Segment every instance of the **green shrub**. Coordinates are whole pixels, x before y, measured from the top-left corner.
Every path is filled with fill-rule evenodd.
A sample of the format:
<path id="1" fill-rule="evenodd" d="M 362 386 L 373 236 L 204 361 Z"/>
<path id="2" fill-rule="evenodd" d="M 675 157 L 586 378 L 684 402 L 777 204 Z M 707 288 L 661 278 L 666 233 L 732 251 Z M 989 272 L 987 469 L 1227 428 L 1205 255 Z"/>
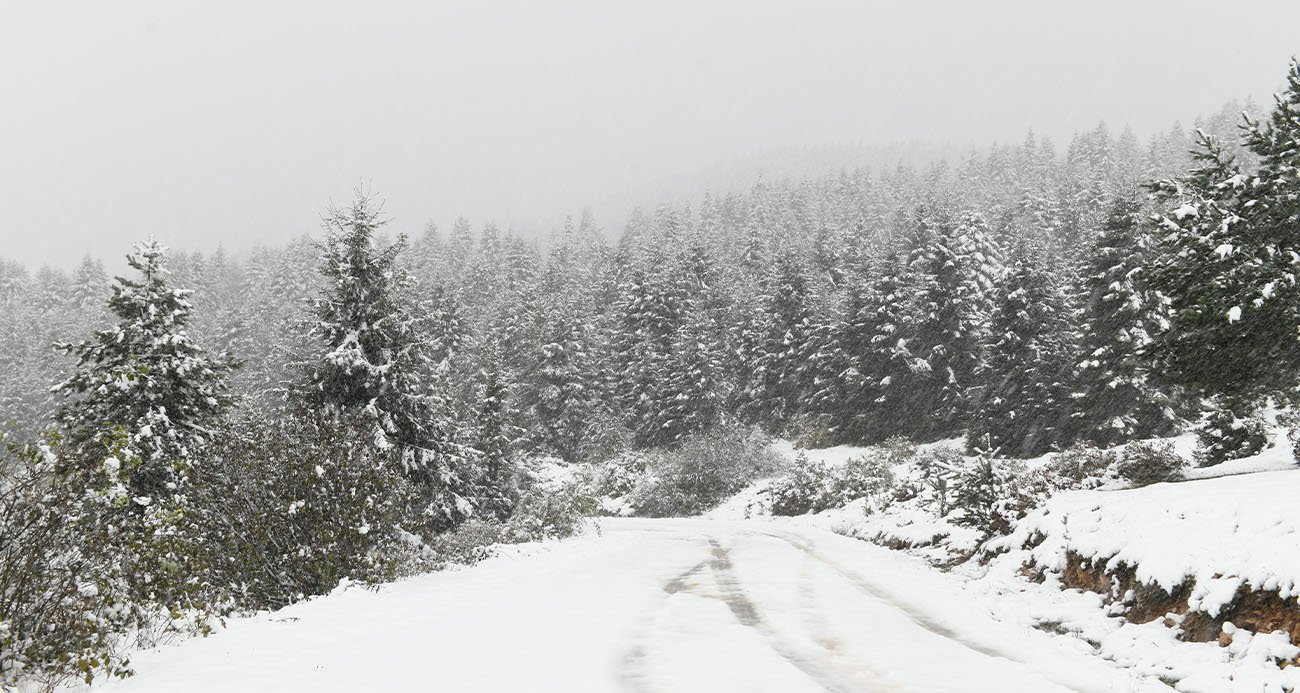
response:
<path id="1" fill-rule="evenodd" d="M 142 575 L 141 566 L 158 566 L 141 538 L 153 538 L 144 532 L 145 515 L 129 497 L 124 481 L 135 459 L 119 432 L 110 441 L 98 463 L 74 456 L 56 435 L 44 443 L 11 444 L 0 437 L 0 466 L 5 470 L 0 482 L 0 688 L 8 690 L 25 680 L 50 688 L 75 677 L 88 683 L 100 675 L 123 677 L 130 674 L 129 660 L 120 650 L 120 635 L 139 625 L 145 610 L 138 605 L 131 582 Z M 160 578 L 157 590 L 170 589 Z M 170 558 L 164 550 L 158 558 Z"/>
<path id="2" fill-rule="evenodd" d="M 798 516 L 822 509 L 831 491 L 831 470 L 823 463 L 809 461 L 802 451 L 797 457 L 790 472 L 785 476 L 773 482 L 767 491 L 771 502 L 771 511 L 775 516 Z"/>
<path id="3" fill-rule="evenodd" d="M 1207 419 L 1198 432 L 1199 447 L 1196 453 L 1196 460 L 1199 466 L 1209 466 L 1229 460 L 1249 457 L 1261 451 L 1267 446 L 1269 441 L 1265 422 L 1253 415 L 1239 416 L 1225 407 L 1214 411 Z"/>
<path id="4" fill-rule="evenodd" d="M 894 484 L 890 461 L 892 455 L 890 450 L 871 451 L 837 466 L 811 461 L 801 452 L 789 474 L 773 482 L 768 491 L 773 514 L 780 516 L 794 516 L 845 506 L 861 498 L 873 498 L 890 490 Z"/>
<path id="5" fill-rule="evenodd" d="M 775 475 L 786 467 L 785 460 L 771 449 L 769 439 L 756 429 L 725 424 L 689 437 L 674 448 L 654 450 L 645 453 L 645 471 L 627 498 L 636 515 L 652 517 L 683 516 L 695 515 L 707 511 L 759 479 Z"/>
<path id="6" fill-rule="evenodd" d="M 249 609 L 277 608 L 309 596 L 327 593 L 344 580 L 377 584 L 416 568 L 406 563 L 417 560 L 410 537 L 428 538 L 427 524 L 420 514 L 421 497 L 414 485 L 400 471 L 396 450 L 374 447 L 367 421 L 334 417 L 298 410 L 270 419 L 249 415 L 219 431 L 196 465 L 187 530 L 202 538 L 208 559 L 198 572 L 203 581 L 227 593 L 239 607 Z"/>
<path id="7" fill-rule="evenodd" d="M 1176 480 L 1181 478 L 1183 469 L 1187 466 L 1187 461 L 1175 452 L 1171 445 L 1164 443 L 1152 443 L 1141 442 L 1127 445 L 1115 467 L 1118 476 L 1136 486 L 1143 486 L 1151 484 Z"/>

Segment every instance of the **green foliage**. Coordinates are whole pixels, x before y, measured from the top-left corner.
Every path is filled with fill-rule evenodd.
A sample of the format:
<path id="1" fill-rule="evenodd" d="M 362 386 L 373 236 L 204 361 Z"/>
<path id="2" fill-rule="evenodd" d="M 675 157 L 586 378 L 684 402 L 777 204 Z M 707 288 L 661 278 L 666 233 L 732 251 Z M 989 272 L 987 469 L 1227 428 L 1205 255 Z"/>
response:
<path id="1" fill-rule="evenodd" d="M 1220 396 L 1242 403 L 1256 401 L 1275 392 L 1293 390 L 1300 381 L 1300 285 L 1295 280 L 1300 255 L 1300 145 L 1300 62 L 1291 60 L 1286 89 L 1277 95 L 1268 121 L 1245 120 L 1240 141 L 1259 166 L 1243 168 L 1214 136 L 1197 131 L 1196 168 L 1178 180 L 1165 180 L 1151 185 L 1164 209 L 1153 232 L 1158 252 L 1149 270 L 1151 285 L 1169 301 L 1168 322 L 1146 352 L 1161 375 L 1202 395 Z M 1209 459 L 1217 459 L 1221 453 L 1216 450 Z"/>
<path id="2" fill-rule="evenodd" d="M 1270 443 L 1266 424 L 1257 415 L 1249 413 L 1238 414 L 1225 406 L 1212 412 L 1197 432 L 1199 445 L 1196 454 L 1196 461 L 1201 466 L 1209 466 L 1229 460 L 1252 456 L 1263 450 Z"/>
<path id="3" fill-rule="evenodd" d="M 646 455 L 646 472 L 629 495 L 629 502 L 635 515 L 653 517 L 688 516 L 706 512 L 760 478 L 774 475 L 784 467 L 784 460 L 770 448 L 769 440 L 758 430 L 732 425 L 718 427 L 690 437 L 674 448 L 651 451 Z"/>
<path id="4" fill-rule="evenodd" d="M 1151 484 L 1179 480 L 1188 462 L 1167 443 L 1159 443 L 1137 442 L 1125 447 L 1115 467 L 1116 475 L 1136 486 L 1143 486 Z"/>
<path id="5" fill-rule="evenodd" d="M 190 340 L 185 330 L 190 316 L 189 291 L 169 288 L 164 260 L 165 249 L 153 241 L 138 245 L 126 260 L 141 275 L 138 280 L 116 277 L 107 306 L 117 319 L 116 324 L 95 334 L 93 339 L 76 344 L 61 344 L 58 348 L 79 358 L 73 374 L 53 389 L 65 397 L 59 418 L 72 443 L 90 452 L 99 450 L 99 440 L 115 427 L 123 427 L 141 460 L 128 477 L 133 494 L 155 497 L 174 492 L 180 480 L 170 467 L 205 443 L 205 429 L 214 423 L 231 401 L 226 393 L 228 375 L 236 364 L 227 354 L 212 359 Z"/>
<path id="6" fill-rule="evenodd" d="M 896 462 L 890 450 L 881 449 L 852 458 L 837 466 L 809 461 L 803 452 L 798 455 L 789 474 L 773 482 L 768 491 L 773 515 L 794 516 L 841 507 L 863 498 L 874 499 L 890 491 L 894 485 L 894 477 L 890 466 Z"/>
<path id="7" fill-rule="evenodd" d="M 965 463 L 952 479 L 953 491 L 952 498 L 953 508 L 960 511 L 954 519 L 954 523 L 980 530 L 987 536 L 1006 532 L 1010 527 L 1010 519 L 1005 511 L 1008 487 L 1012 484 L 1007 470 L 998 466 L 989 454 L 980 454 L 971 462 Z"/>
<path id="8" fill-rule="evenodd" d="M 409 538 L 428 537 L 428 519 L 421 516 L 421 496 L 417 487 L 402 473 L 396 450 L 375 448 L 366 437 L 369 423 L 360 415 L 338 418 L 308 411 L 293 411 L 272 419 L 248 414 L 226 426 L 198 461 L 185 528 L 203 546 L 206 559 L 196 575 L 244 609 L 275 608 L 332 590 L 342 580 L 370 583 L 386 581 L 413 569 Z"/>

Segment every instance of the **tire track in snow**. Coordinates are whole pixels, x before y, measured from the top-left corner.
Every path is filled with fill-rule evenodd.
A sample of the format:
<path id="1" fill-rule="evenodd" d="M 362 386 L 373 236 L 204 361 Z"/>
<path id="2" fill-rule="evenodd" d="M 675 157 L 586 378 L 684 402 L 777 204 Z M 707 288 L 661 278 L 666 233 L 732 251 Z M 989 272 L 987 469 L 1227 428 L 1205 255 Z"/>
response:
<path id="1" fill-rule="evenodd" d="M 1024 666 L 1056 684 L 1071 690 L 1082 690 L 1077 683 L 1061 680 L 1053 671 L 1026 661 L 1002 650 L 971 639 L 940 623 L 926 612 L 899 599 L 891 592 L 870 581 L 836 561 L 817 552 L 808 541 L 782 533 L 759 530 L 754 533 L 783 541 L 826 566 L 864 592 L 906 615 L 916 625 L 932 633 L 986 656 L 1012 662 Z"/>
<path id="2" fill-rule="evenodd" d="M 735 575 L 728 550 L 724 549 L 714 538 L 709 537 L 713 558 L 710 562 L 716 580 L 723 593 L 723 599 L 739 622 L 763 635 L 769 646 L 786 661 L 797 668 L 823 688 L 833 693 L 849 693 L 863 689 L 862 684 L 849 680 L 833 667 L 807 656 L 791 645 L 760 616 L 757 606 L 747 597 Z M 860 670 L 859 674 L 869 678 L 869 690 L 878 691 L 890 690 L 896 687 L 888 684 L 876 671 Z M 830 654 L 834 653 L 829 647 L 821 645 Z"/>

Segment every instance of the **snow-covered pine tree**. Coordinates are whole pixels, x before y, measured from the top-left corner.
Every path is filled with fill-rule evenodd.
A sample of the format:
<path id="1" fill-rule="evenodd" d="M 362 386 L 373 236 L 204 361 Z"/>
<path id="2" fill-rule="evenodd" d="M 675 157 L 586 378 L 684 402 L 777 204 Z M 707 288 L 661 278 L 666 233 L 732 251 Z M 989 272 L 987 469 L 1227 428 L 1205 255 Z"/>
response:
<path id="1" fill-rule="evenodd" d="M 138 279 L 114 278 L 108 306 L 118 323 L 78 344 L 60 344 L 59 348 L 77 357 L 78 363 L 72 376 L 53 388 L 65 398 L 58 416 L 74 445 L 90 450 L 114 427 L 124 427 L 131 447 L 140 457 L 139 467 L 129 471 L 131 488 L 134 495 L 153 497 L 170 493 L 179 484 L 186 457 L 208 437 L 208 430 L 230 402 L 226 392 L 227 377 L 236 364 L 228 355 L 209 356 L 191 340 L 185 330 L 190 316 L 189 291 L 168 287 L 164 247 L 152 240 L 137 245 L 127 257 L 128 264 L 141 275 Z"/>
<path id="2" fill-rule="evenodd" d="M 1017 249 L 990 322 L 989 336 L 984 346 L 984 361 L 977 373 L 979 392 L 969 425 L 968 438 L 972 448 L 997 449 L 1007 455 L 1030 457 L 1043 453 L 1061 441 L 1061 427 L 1068 404 L 1069 390 L 1065 379 L 1073 356 L 1070 334 L 1070 313 L 1067 293 L 1059 275 L 1044 257 L 1041 250 L 1032 248 L 1026 243 Z"/>
<path id="3" fill-rule="evenodd" d="M 781 432 L 804 407 L 804 398 L 810 391 L 809 360 L 811 356 L 813 321 L 811 289 L 804 268 L 790 249 L 779 250 L 762 299 L 765 310 L 765 326 L 755 353 L 756 359 L 751 365 L 750 400 L 747 407 L 749 419 L 772 432 Z"/>
<path id="4" fill-rule="evenodd" d="M 1139 355 L 1158 323 L 1160 306 L 1141 283 L 1141 273 L 1148 260 L 1140 208 L 1134 196 L 1121 196 L 1112 202 L 1106 220 L 1083 261 L 1079 289 L 1081 308 L 1080 356 L 1074 371 L 1071 435 L 1104 446 L 1167 433 L 1176 420 L 1170 397 L 1153 381 Z"/>
<path id="5" fill-rule="evenodd" d="M 1169 327 L 1160 332 L 1150 350 L 1162 374 L 1201 393 L 1219 396 L 1237 410 L 1246 410 L 1264 394 L 1293 390 L 1300 376 L 1300 290 L 1295 277 L 1300 265 L 1300 64 L 1293 60 L 1287 75 L 1287 89 L 1276 96 L 1274 108 L 1267 122 L 1246 121 L 1244 147 L 1260 163 L 1253 173 L 1244 171 L 1212 136 L 1198 133 L 1197 168 L 1181 179 L 1160 181 L 1152 186 L 1165 211 L 1157 217 L 1156 243 L 1160 254 L 1151 272 L 1152 285 L 1169 299 L 1171 311 Z M 1224 367 L 1231 367 L 1233 378 L 1222 377 Z"/>
<path id="6" fill-rule="evenodd" d="M 518 501 L 517 470 L 514 454 L 522 432 L 514 425 L 509 403 L 506 379 L 495 363 L 489 363 L 487 368 L 479 372 L 475 384 L 476 404 L 473 448 L 478 452 L 479 462 L 475 481 L 478 515 L 503 520 L 512 514 Z"/>
<path id="7" fill-rule="evenodd" d="M 594 356 L 589 350 L 590 335 L 586 325 L 572 312 L 572 307 L 561 301 L 544 301 L 536 348 L 528 362 L 520 390 L 520 404 L 532 431 L 532 442 L 538 449 L 570 461 L 581 460 L 585 443 L 591 431 L 599 404 L 596 392 L 597 386 L 594 369 Z"/>
<path id="8" fill-rule="evenodd" d="M 973 268 L 962 254 L 955 227 L 945 216 L 922 209 L 918 211 L 915 232 L 917 241 L 909 259 L 911 301 L 901 333 L 914 362 L 912 384 L 902 395 L 905 399 L 903 408 L 912 424 L 902 433 L 920 439 L 932 439 L 955 433 L 963 427 L 967 411 L 967 394 L 978 362 L 979 324 L 979 292 Z"/>
<path id="9" fill-rule="evenodd" d="M 406 246 L 404 235 L 386 247 L 378 246 L 376 232 L 384 223 L 381 205 L 359 191 L 350 208 L 330 210 L 324 220 L 327 235 L 321 247 L 324 284 L 315 302 L 311 331 L 322 352 L 301 366 L 305 373 L 304 398 L 327 411 L 362 411 L 376 423 L 376 444 L 399 446 L 404 470 L 421 485 L 428 499 L 427 515 L 436 530 L 453 527 L 474 513 L 472 476 L 475 451 L 465 444 L 446 389 L 438 375 L 447 371 L 448 346 L 431 338 L 440 331 L 427 323 L 427 311 L 415 306 L 416 287 L 398 258 Z"/>
<path id="10" fill-rule="evenodd" d="M 833 375 L 840 394 L 831 415 L 836 427 L 837 438 L 846 442 L 860 444 L 876 442 L 899 432 L 906 416 L 901 407 L 916 366 L 899 329 L 908 309 L 906 286 L 907 265 L 904 256 L 893 254 L 885 257 L 869 272 L 851 281 L 844 322 L 838 334 L 838 342 L 843 355 L 843 370 Z"/>

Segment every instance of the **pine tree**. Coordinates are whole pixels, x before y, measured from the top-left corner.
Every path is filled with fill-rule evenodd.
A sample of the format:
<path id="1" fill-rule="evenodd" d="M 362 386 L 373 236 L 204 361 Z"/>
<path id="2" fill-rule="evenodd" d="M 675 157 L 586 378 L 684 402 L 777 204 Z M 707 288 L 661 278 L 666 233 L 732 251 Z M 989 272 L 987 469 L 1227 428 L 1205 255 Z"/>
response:
<path id="1" fill-rule="evenodd" d="M 1077 437 L 1104 446 L 1158 435 L 1169 431 L 1174 421 L 1171 399 L 1154 383 L 1138 354 L 1147 344 L 1157 325 L 1159 305 L 1141 283 L 1141 275 L 1148 258 L 1139 206 L 1133 197 L 1116 198 L 1083 266 L 1081 282 L 1081 327 L 1080 358 L 1075 367 L 1072 429 Z"/>
<path id="2" fill-rule="evenodd" d="M 1025 245 L 1017 250 L 990 323 L 990 333 L 984 346 L 985 359 L 977 374 L 980 390 L 971 418 L 968 434 L 969 444 L 986 449 L 1000 449 L 1003 454 L 1030 457 L 1043 453 L 1062 441 L 1061 425 L 1068 403 L 1068 389 L 1065 379 L 1072 356 L 1070 334 L 1068 297 L 1058 276 L 1043 258 L 1041 250 L 1034 250 Z"/>
<path id="3" fill-rule="evenodd" d="M 314 320 L 310 330 L 324 353 L 301 366 L 307 378 L 303 392 L 308 401 L 329 411 L 362 411 L 376 423 L 378 444 L 399 446 L 404 470 L 423 486 L 430 502 L 426 513 L 437 530 L 450 528 L 474 513 L 472 478 L 473 450 L 465 445 L 445 384 L 439 382 L 439 374 L 447 372 L 451 346 L 433 338 L 439 332 L 426 320 L 425 311 L 415 305 L 416 290 L 398 257 L 405 247 L 404 235 L 387 247 L 379 247 L 375 235 L 383 223 L 380 206 L 360 192 L 350 209 L 331 209 L 325 219 L 326 235 L 321 272 L 326 281 L 314 305 Z"/>
<path id="4" fill-rule="evenodd" d="M 920 210 L 916 228 L 917 243 L 909 259 L 911 302 L 902 332 L 907 350 L 915 360 L 910 370 L 913 375 L 904 406 L 911 423 L 906 432 L 919 439 L 932 439 L 957 432 L 964 424 L 968 406 L 966 399 L 976 366 L 979 338 L 979 292 L 973 267 L 964 256 L 954 227 L 942 216 L 932 216 L 927 210 Z"/>
<path id="5" fill-rule="evenodd" d="M 489 370 L 479 371 L 475 391 L 477 405 L 475 415 L 474 448 L 477 452 L 478 464 L 475 493 L 479 515 L 500 520 L 508 518 L 513 512 L 518 501 L 517 470 L 514 455 L 520 432 L 513 424 L 508 397 L 508 389 L 502 373 L 496 367 Z"/>
<path id="6" fill-rule="evenodd" d="M 1151 186 L 1165 207 L 1155 232 L 1159 255 L 1151 274 L 1151 282 L 1170 302 L 1169 323 L 1148 350 L 1162 375 L 1201 394 L 1213 395 L 1242 416 L 1265 394 L 1293 390 L 1300 379 L 1300 289 L 1295 278 L 1300 264 L 1300 62 L 1291 61 L 1286 90 L 1276 96 L 1274 108 L 1267 122 L 1246 121 L 1243 145 L 1260 164 L 1253 173 L 1245 172 L 1214 136 L 1198 133 L 1197 167 L 1181 179 L 1161 181 Z M 1223 377 L 1224 368 L 1231 368 L 1232 378 Z"/>
<path id="7" fill-rule="evenodd" d="M 763 301 L 765 311 L 763 331 L 755 352 L 749 388 L 748 416 L 753 421 L 773 432 L 783 430 L 803 408 L 805 398 L 811 391 L 809 363 L 812 353 L 813 314 L 811 289 L 804 269 L 790 251 L 784 251 L 775 261 Z"/>
<path id="8" fill-rule="evenodd" d="M 906 279 L 907 266 L 902 255 L 890 255 L 883 259 L 861 288 L 853 291 L 841 341 L 847 356 L 846 368 L 836 376 L 844 392 L 836 419 L 842 429 L 842 440 L 861 444 L 877 442 L 893 435 L 899 435 L 915 426 L 906 407 L 915 381 L 928 375 L 928 364 L 921 364 L 911 352 L 901 329 L 909 309 Z"/>
<path id="9" fill-rule="evenodd" d="M 132 492 L 140 496 L 167 495 L 180 481 L 185 459 L 207 439 L 207 431 L 230 403 L 226 393 L 227 377 L 236 364 L 227 354 L 212 358 L 190 340 L 186 330 L 191 308 L 187 298 L 189 291 L 168 287 L 164 248 L 154 241 L 138 244 L 126 260 L 140 275 L 138 280 L 117 277 L 112 284 L 108 306 L 118 323 L 79 344 L 63 344 L 58 347 L 79 359 L 74 374 L 53 389 L 66 397 L 58 416 L 75 444 L 90 450 L 113 427 L 122 426 L 141 461 L 130 477 Z"/>

